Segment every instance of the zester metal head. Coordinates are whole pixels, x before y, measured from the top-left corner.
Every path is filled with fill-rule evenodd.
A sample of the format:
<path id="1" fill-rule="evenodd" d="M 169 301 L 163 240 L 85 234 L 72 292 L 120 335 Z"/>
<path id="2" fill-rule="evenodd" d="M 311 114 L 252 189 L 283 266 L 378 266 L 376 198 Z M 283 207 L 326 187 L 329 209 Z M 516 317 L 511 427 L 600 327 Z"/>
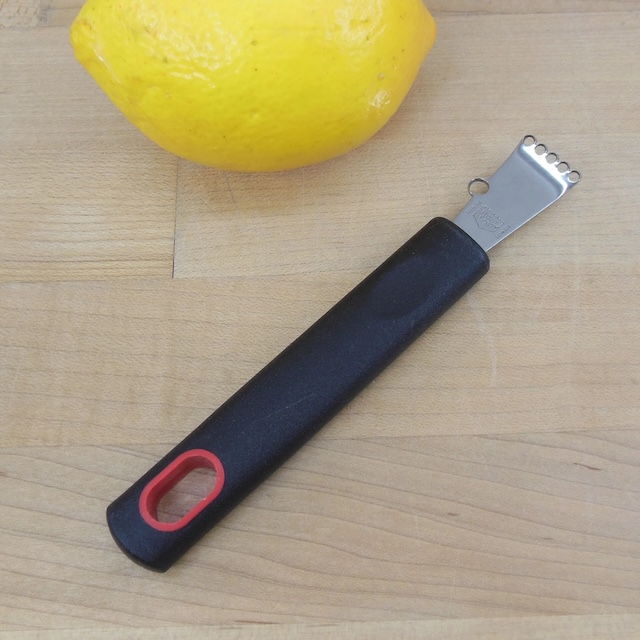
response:
<path id="1" fill-rule="evenodd" d="M 475 178 L 468 185 L 472 199 L 453 221 L 478 242 L 486 252 L 549 206 L 581 180 L 580 172 L 574 170 L 555 153 L 551 152 L 532 135 L 527 135 L 498 170 L 489 179 Z M 472 189 L 481 183 L 487 189 L 485 193 L 474 193 Z"/>

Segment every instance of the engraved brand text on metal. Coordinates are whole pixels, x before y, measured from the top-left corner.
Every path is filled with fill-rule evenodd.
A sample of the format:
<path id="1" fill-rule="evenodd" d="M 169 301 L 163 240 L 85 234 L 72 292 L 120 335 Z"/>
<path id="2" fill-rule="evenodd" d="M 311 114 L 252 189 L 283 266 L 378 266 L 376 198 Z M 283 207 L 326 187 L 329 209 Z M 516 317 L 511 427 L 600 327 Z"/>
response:
<path id="1" fill-rule="evenodd" d="M 504 220 L 496 213 L 486 205 L 478 202 L 473 208 L 472 214 L 478 226 L 486 231 L 495 232 L 502 228 L 504 224 Z"/>

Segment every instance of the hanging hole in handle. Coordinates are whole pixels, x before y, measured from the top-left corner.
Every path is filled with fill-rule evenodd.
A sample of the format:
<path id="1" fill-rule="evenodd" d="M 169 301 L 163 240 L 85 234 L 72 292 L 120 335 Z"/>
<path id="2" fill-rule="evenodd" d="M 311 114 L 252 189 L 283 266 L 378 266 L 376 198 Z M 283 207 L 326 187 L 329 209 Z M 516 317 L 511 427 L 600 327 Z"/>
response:
<path id="1" fill-rule="evenodd" d="M 489 191 L 490 187 L 488 181 L 482 178 L 474 178 L 469 182 L 468 187 L 468 192 L 470 196 L 483 195 Z"/>
<path id="2" fill-rule="evenodd" d="M 160 531 L 175 531 L 185 526 L 218 496 L 224 484 L 224 469 L 218 457 L 206 450 L 194 449 L 180 455 L 146 485 L 140 497 L 139 504 L 140 514 L 147 524 Z"/>
<path id="3" fill-rule="evenodd" d="M 175 523 L 182 519 L 190 512 L 215 489 L 217 478 L 217 471 L 209 467 L 197 467 L 192 470 L 165 493 L 161 496 L 156 508 L 156 519 L 162 523 Z"/>

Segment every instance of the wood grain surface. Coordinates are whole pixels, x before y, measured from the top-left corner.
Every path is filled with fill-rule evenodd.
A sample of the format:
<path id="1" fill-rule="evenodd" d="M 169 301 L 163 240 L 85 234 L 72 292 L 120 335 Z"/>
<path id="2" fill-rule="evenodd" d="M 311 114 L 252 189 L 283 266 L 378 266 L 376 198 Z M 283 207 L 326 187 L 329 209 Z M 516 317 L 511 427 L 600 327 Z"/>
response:
<path id="1" fill-rule="evenodd" d="M 445 639 L 640 638 L 640 236 L 638 232 L 640 140 L 640 4 L 635 0 L 433 0 L 430 4 L 439 26 L 439 38 L 404 106 L 373 140 L 342 158 L 306 169 L 270 175 L 226 173 L 179 161 L 150 143 L 123 118 L 74 59 L 67 33 L 81 0 L 0 0 L 0 639 L 75 638 L 270 640 L 277 638 Z M 491 253 L 492 272 L 304 448 L 165 575 L 152 574 L 132 564 L 114 545 L 103 518 L 106 505 L 432 216 L 453 217 L 467 201 L 466 182 L 475 175 L 490 175 L 529 131 L 583 172 L 583 181 L 566 198 Z"/>

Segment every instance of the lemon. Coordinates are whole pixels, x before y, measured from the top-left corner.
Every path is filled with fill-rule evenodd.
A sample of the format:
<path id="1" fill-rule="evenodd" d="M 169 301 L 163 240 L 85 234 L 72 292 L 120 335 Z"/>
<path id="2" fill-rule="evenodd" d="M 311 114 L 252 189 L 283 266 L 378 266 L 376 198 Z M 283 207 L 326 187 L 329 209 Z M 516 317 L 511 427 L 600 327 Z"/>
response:
<path id="1" fill-rule="evenodd" d="M 159 146 L 186 159 L 227 170 L 272 171 L 304 166 L 342 155 L 367 140 L 387 122 L 404 99 L 435 39 L 435 22 L 421 0 L 88 0 L 71 27 L 71 41 L 77 58 L 126 117 Z"/>

